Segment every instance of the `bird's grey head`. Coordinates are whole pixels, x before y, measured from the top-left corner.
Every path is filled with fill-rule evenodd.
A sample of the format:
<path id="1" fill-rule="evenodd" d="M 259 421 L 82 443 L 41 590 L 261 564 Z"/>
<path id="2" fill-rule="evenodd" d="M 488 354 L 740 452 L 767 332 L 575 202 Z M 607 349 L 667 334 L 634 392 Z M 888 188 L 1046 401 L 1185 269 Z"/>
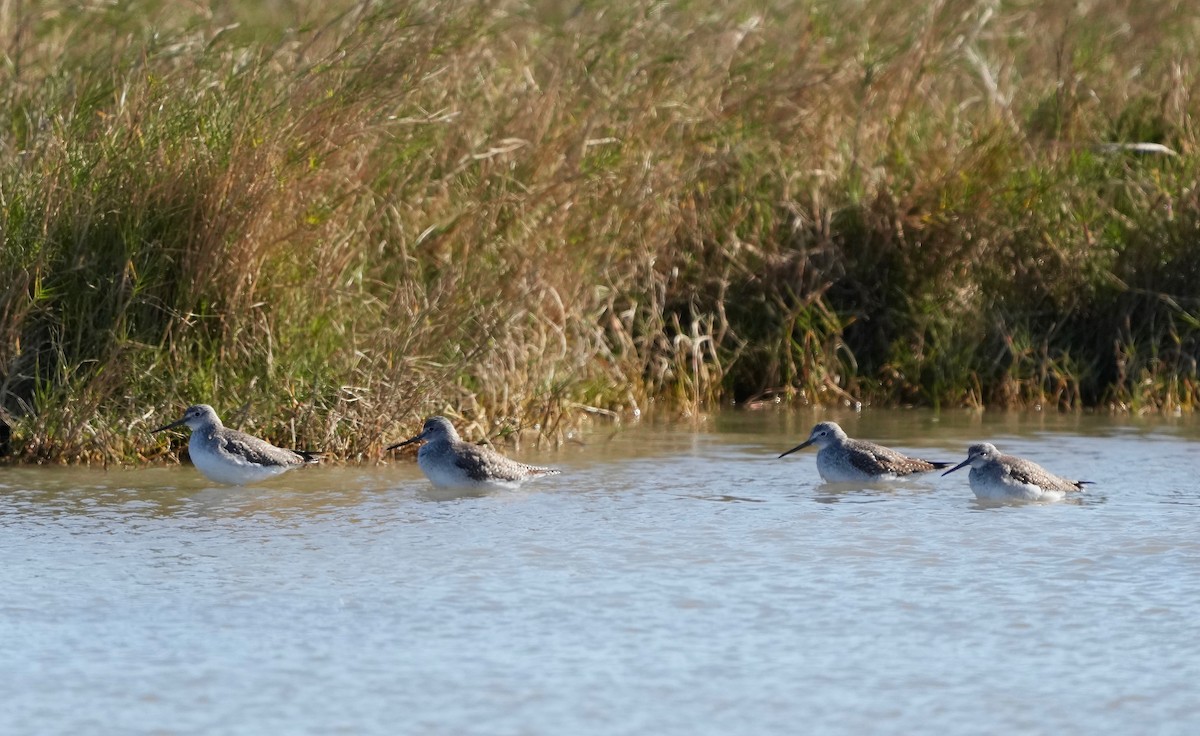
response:
<path id="1" fill-rule="evenodd" d="M 454 441 L 459 440 L 459 436 L 452 424 L 448 419 L 442 416 L 434 416 L 426 419 L 420 437 L 426 441 L 449 440 Z"/>
<path id="2" fill-rule="evenodd" d="M 813 444 L 822 449 L 840 441 L 847 439 L 847 435 L 837 423 L 830 421 L 818 423 L 811 431 L 809 438 L 804 442 L 779 456 L 781 458 Z"/>
<path id="3" fill-rule="evenodd" d="M 809 442 L 821 448 L 828 446 L 838 441 L 847 439 L 847 435 L 841 427 L 835 422 L 828 421 L 819 423 L 813 427 L 809 438 Z"/>
<path id="4" fill-rule="evenodd" d="M 220 427 L 221 422 L 213 408 L 206 404 L 197 404 L 187 408 L 180 419 L 151 431 L 157 432 L 183 425 L 187 425 L 193 431 L 209 425 Z"/>
<path id="5" fill-rule="evenodd" d="M 385 448 L 390 450 L 418 442 L 425 441 L 430 442 L 442 440 L 447 441 L 456 441 L 460 439 L 458 434 L 449 420 L 442 416 L 434 416 L 426 419 L 421 431 L 418 435 Z"/>
<path id="6" fill-rule="evenodd" d="M 991 443 L 977 443 L 971 445 L 968 449 L 968 462 L 974 467 L 978 467 L 988 462 L 998 459 L 1002 453 Z"/>
<path id="7" fill-rule="evenodd" d="M 969 446 L 966 460 L 954 467 L 946 471 L 943 476 L 969 465 L 973 468 L 979 468 L 990 462 L 999 458 L 1001 454 L 997 448 L 990 443 L 977 443 Z"/>

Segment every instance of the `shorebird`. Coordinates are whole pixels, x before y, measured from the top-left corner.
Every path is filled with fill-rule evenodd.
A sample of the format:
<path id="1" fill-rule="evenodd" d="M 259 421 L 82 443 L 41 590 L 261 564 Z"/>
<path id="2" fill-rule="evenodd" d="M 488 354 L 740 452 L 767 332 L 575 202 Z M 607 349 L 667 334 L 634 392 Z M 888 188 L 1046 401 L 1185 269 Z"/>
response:
<path id="1" fill-rule="evenodd" d="M 420 441 L 426 442 L 418 451 L 418 465 L 427 478 L 437 487 L 497 487 L 514 488 L 527 479 L 546 475 L 559 474 L 559 470 L 516 462 L 487 447 L 464 442 L 447 418 L 435 415 L 426 420 L 420 433 L 414 437 L 387 447 L 388 451 Z"/>
<path id="2" fill-rule="evenodd" d="M 1084 491 L 1083 486 L 1092 482 L 1067 479 L 1053 474 L 1031 461 L 1001 453 L 995 446 L 989 443 L 980 443 L 969 446 L 967 459 L 942 474 L 946 475 L 970 464 L 969 485 L 979 500 L 1013 500 L 1050 501 L 1062 499 L 1069 492 Z"/>
<path id="3" fill-rule="evenodd" d="M 817 467 L 820 475 L 826 482 L 858 482 L 887 479 L 926 472 L 947 467 L 951 463 L 931 461 L 910 457 L 889 448 L 867 441 L 851 439 L 836 422 L 821 422 L 814 426 L 807 441 L 778 456 L 781 458 L 811 445 L 818 446 Z"/>
<path id="4" fill-rule="evenodd" d="M 211 481 L 232 485 L 243 485 L 268 479 L 294 468 L 317 462 L 317 453 L 279 448 L 261 439 L 225 427 L 212 407 L 205 404 L 188 406 L 182 418 L 153 430 L 152 434 L 186 424 L 190 429 L 189 454 L 195 467 Z"/>

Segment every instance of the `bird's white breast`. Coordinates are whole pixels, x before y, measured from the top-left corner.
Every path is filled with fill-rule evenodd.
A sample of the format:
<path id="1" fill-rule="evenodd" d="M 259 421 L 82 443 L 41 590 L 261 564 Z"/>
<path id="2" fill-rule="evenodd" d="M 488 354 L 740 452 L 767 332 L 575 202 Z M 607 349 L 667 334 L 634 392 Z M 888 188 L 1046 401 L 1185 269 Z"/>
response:
<path id="1" fill-rule="evenodd" d="M 265 466 L 252 463 L 244 458 L 215 450 L 212 444 L 207 442 L 194 431 L 189 443 L 189 454 L 194 466 L 210 480 L 220 483 L 232 485 L 243 485 L 262 481 L 284 472 L 289 468 L 285 466 Z"/>

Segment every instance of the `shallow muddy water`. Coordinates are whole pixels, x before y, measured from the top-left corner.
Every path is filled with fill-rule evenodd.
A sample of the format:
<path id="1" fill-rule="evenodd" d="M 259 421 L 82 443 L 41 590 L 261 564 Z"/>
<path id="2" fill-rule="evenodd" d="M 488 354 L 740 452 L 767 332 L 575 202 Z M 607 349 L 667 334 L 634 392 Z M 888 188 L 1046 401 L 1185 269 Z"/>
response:
<path id="1" fill-rule="evenodd" d="M 474 494 L 435 493 L 409 459 L 369 467 L 313 468 L 253 488 L 213 488 L 192 467 L 119 470 L 0 468 L 0 733 L 750 734 L 755 733 L 1195 733 L 1200 727 L 1200 462 L 1200 424 L 1193 420 L 878 412 L 820 415 L 840 421 L 850 434 L 957 464 L 970 441 L 987 440 L 1065 475 L 1098 482 L 1079 502 L 993 507 L 976 503 L 964 472 L 866 487 L 826 486 L 816 475 L 815 450 L 775 458 L 806 437 L 815 415 L 730 411 L 693 426 L 604 428 L 558 451 L 512 454 L 564 470 L 517 491 Z"/>

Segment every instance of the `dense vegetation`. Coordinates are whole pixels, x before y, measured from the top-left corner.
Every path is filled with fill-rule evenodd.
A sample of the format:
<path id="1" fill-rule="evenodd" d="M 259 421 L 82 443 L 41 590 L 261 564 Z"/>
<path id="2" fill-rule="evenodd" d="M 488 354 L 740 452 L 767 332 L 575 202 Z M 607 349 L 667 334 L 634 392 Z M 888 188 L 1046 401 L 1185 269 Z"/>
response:
<path id="1" fill-rule="evenodd" d="M 472 2 L 185 4 L 135 0 L 117 3 L 46 2 L 5 4 L 0 27 L 6 53 L 0 75 L 0 419 L 12 427 L 14 456 L 26 460 L 130 458 L 164 453 L 167 442 L 145 431 L 206 400 L 235 426 L 346 457 L 365 456 L 434 412 L 453 413 L 474 436 L 536 426 L 551 438 L 590 414 L 701 410 L 722 403 L 778 398 L 795 402 L 1188 410 L 1197 402 L 1200 325 L 1200 168 L 1196 167 L 1200 12 L 1183 2 L 965 2 L 611 3 L 498 0 Z"/>

